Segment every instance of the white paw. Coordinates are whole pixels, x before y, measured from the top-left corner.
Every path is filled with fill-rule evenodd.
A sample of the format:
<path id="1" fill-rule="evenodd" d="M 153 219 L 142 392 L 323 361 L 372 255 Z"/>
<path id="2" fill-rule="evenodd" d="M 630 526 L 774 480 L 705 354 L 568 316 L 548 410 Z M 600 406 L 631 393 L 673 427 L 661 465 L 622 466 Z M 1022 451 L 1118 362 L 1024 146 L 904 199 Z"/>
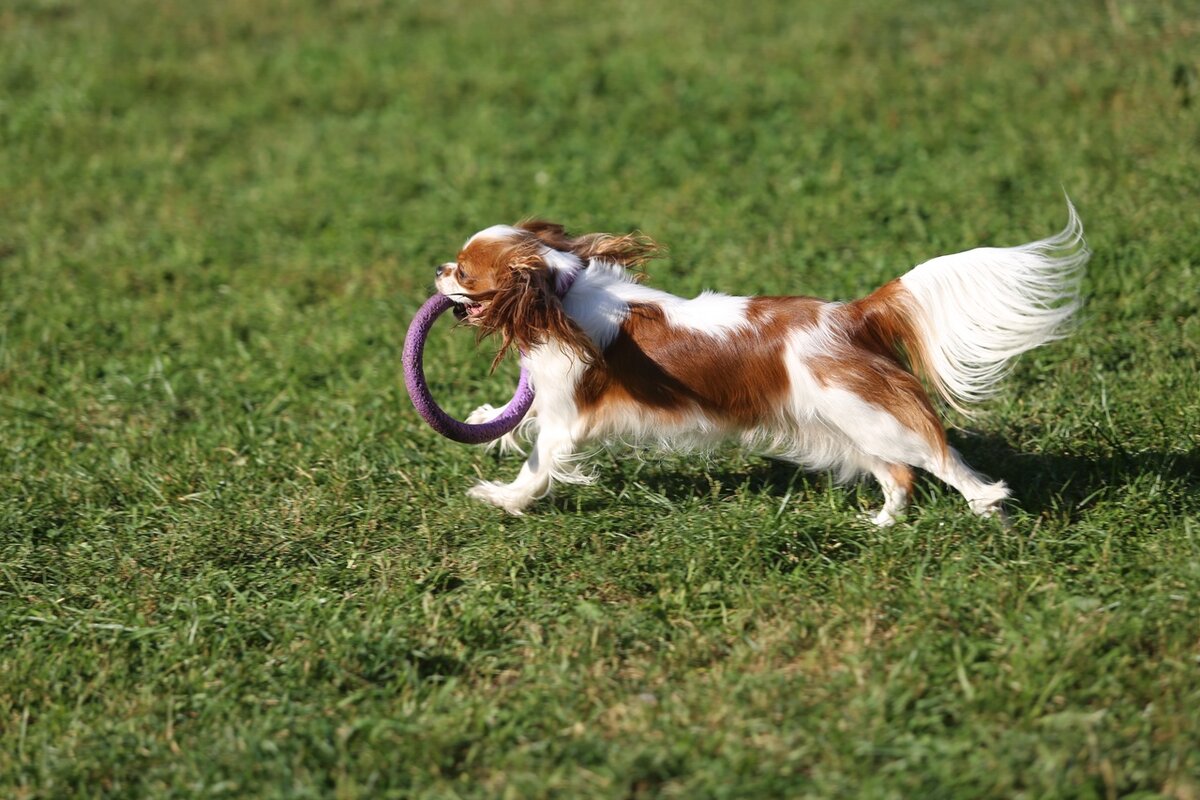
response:
<path id="1" fill-rule="evenodd" d="M 497 449 L 501 455 L 512 453 L 525 455 L 525 451 L 518 441 L 517 436 L 518 428 L 496 439 L 483 443 L 484 450 L 491 451 Z M 484 424 L 497 418 L 502 410 L 485 403 L 473 411 L 464 421 L 468 424 Z"/>
<path id="2" fill-rule="evenodd" d="M 870 517 L 870 521 L 875 525 L 879 527 L 888 527 L 894 525 L 898 518 L 886 509 L 882 509 L 875 515 Z"/>
<path id="3" fill-rule="evenodd" d="M 974 513 L 982 517 L 997 517 L 1001 519 L 1006 518 L 1003 502 L 1007 499 L 1007 492 L 1005 495 L 1000 497 L 995 496 L 975 499 L 969 501 L 969 506 Z"/>
<path id="4" fill-rule="evenodd" d="M 503 509 L 514 516 L 523 516 L 523 510 L 535 499 L 525 494 L 513 491 L 509 484 L 484 481 L 477 484 L 467 491 L 467 497 L 481 501 Z"/>
<path id="5" fill-rule="evenodd" d="M 496 417 L 498 410 L 489 404 L 484 404 L 477 408 L 468 415 L 465 421 L 468 424 L 482 424 L 490 421 Z"/>
<path id="6" fill-rule="evenodd" d="M 978 501 L 972 501 L 970 504 L 971 509 L 982 518 L 997 520 L 1003 528 L 1008 529 L 1012 526 L 1002 500 L 994 500 L 986 503 Z"/>
<path id="7" fill-rule="evenodd" d="M 968 497 L 968 503 L 973 512 L 981 516 L 992 516 L 998 514 L 1003 514 L 1002 504 L 1011 494 L 1006 484 L 1002 480 L 995 483 L 983 486 L 979 492 Z"/>

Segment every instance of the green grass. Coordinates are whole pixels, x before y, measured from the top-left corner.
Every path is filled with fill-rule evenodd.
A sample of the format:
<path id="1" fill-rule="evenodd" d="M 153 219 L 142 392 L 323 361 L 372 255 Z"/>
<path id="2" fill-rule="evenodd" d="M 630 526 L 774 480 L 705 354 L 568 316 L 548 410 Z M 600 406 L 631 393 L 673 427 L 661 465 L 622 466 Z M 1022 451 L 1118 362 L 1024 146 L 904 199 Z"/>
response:
<path id="1" fill-rule="evenodd" d="M 712 3 L 496 2 L 10 0 L 0 6 L 0 789 L 3 797 L 1033 797 L 1200 796 L 1200 19 L 1192 2 L 760 2 L 744 8 Z M 907 522 L 879 531 L 859 519 L 877 495 L 739 452 L 644 462 L 606 455 L 599 485 L 567 488 L 520 520 L 465 500 L 476 476 L 508 477 L 518 464 L 440 439 L 411 410 L 398 369 L 406 323 L 431 289 L 432 269 L 476 229 L 538 213 L 579 231 L 643 229 L 671 248 L 651 279 L 666 290 L 858 296 L 927 257 L 983 244 L 1020 244 L 1061 228 L 1064 186 L 1079 206 L 1094 251 L 1079 334 L 1024 358 L 1004 393 L 953 439 L 974 465 L 1011 483 L 1020 502 L 1011 531 L 973 518 L 957 496 L 926 479 Z M 457 413 L 507 397 L 515 369 L 487 376 L 488 354 L 446 324 L 430 340 L 430 378 L 438 398 Z"/>

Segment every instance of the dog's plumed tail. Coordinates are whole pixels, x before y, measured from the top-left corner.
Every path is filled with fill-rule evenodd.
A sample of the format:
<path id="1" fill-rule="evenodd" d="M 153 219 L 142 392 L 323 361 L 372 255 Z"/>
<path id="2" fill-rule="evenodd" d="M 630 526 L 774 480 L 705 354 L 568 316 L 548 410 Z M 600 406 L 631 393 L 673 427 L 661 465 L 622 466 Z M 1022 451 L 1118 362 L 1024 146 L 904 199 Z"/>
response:
<path id="1" fill-rule="evenodd" d="M 1090 253 L 1084 240 L 1082 222 L 1068 199 L 1068 222 L 1063 231 L 1053 237 L 1012 248 L 980 248 L 931 259 L 849 307 L 858 321 L 856 335 L 877 349 L 884 344 L 895 354 L 899 345 L 914 371 L 923 376 L 951 406 L 967 414 L 964 406 L 988 399 L 1011 368 L 1016 355 L 1069 334 L 1070 319 L 1079 306 L 1080 285 Z"/>

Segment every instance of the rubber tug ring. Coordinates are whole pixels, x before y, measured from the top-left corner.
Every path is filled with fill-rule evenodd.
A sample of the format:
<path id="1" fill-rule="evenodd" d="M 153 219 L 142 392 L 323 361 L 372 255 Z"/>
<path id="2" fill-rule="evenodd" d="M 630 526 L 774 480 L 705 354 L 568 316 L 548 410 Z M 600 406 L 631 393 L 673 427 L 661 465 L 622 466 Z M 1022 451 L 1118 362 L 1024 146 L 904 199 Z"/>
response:
<path id="1" fill-rule="evenodd" d="M 454 306 L 454 302 L 440 292 L 429 298 L 415 315 L 407 331 L 402 358 L 406 387 L 415 408 L 422 418 L 436 431 L 447 438 L 464 444 L 482 444 L 499 438 L 515 429 L 531 408 L 534 398 L 534 394 L 528 370 L 522 365 L 514 396 L 491 421 L 478 424 L 469 424 L 451 417 L 434 400 L 428 387 L 423 370 L 423 352 L 427 336 L 437 318 Z"/>

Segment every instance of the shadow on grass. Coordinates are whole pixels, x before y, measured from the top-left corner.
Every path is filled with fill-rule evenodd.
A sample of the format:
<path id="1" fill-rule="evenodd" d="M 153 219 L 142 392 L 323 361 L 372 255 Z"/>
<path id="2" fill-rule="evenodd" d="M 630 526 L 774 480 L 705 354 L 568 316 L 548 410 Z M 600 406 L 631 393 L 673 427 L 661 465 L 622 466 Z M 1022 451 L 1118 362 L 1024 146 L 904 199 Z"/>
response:
<path id="1" fill-rule="evenodd" d="M 676 510 L 689 501 L 701 499 L 728 500 L 743 492 L 754 495 L 801 498 L 821 497 L 835 486 L 827 474 L 805 470 L 789 462 L 767 459 L 739 468 L 710 462 L 702 472 L 672 469 L 670 464 L 651 458 L 646 459 L 646 467 L 632 476 L 622 473 L 619 466 L 599 460 L 597 464 L 598 484 L 604 492 L 584 499 L 555 496 L 552 502 L 561 511 L 599 512 L 621 503 L 632 503 L 638 506 Z"/>
<path id="2" fill-rule="evenodd" d="M 604 531 L 634 540 L 649 536 L 670 538 L 679 532 L 690 541 L 729 548 L 732 553 L 744 553 L 744 546 L 727 537 L 713 539 L 705 534 L 737 532 L 739 536 L 753 533 L 756 538 L 755 552 L 762 565 L 781 573 L 853 560 L 866 550 L 876 529 L 863 511 L 836 486 L 827 473 L 812 473 L 789 462 L 761 459 L 744 465 L 708 463 L 703 470 L 650 461 L 632 476 L 617 467 L 601 468 L 599 491 L 563 493 L 550 500 L 557 513 L 595 515 Z M 839 492 L 834 513 L 809 513 L 810 507 L 830 510 L 830 492 Z M 657 592 L 657 585 L 647 584 L 637 591 Z M 750 521 L 745 518 L 747 504 L 752 508 Z"/>
<path id="3" fill-rule="evenodd" d="M 1000 435 L 954 432 L 951 443 L 981 474 L 1008 482 L 1016 505 L 1028 513 L 1064 512 L 1074 521 L 1085 507 L 1108 492 L 1154 478 L 1180 490 L 1166 493 L 1164 503 L 1175 513 L 1190 513 L 1200 507 L 1200 450 L 1171 454 L 1158 451 L 1118 452 L 1105 456 L 1023 452 L 1013 447 Z M 810 472 L 790 463 L 767 458 L 740 469 L 713 465 L 702 473 L 673 471 L 664 465 L 640 472 L 633 480 L 601 465 L 600 481 L 614 491 L 607 497 L 594 497 L 584 501 L 553 501 L 562 511 L 598 512 L 630 497 L 639 505 L 675 505 L 696 498 L 728 499 L 740 492 L 799 500 L 822 498 L 834 485 L 828 474 Z M 936 479 L 922 473 L 920 480 L 942 487 Z"/>
<path id="4" fill-rule="evenodd" d="M 1049 511 L 1063 511 L 1075 520 L 1081 510 L 1095 500 L 1114 490 L 1154 479 L 1180 490 L 1162 494 L 1166 506 L 1176 513 L 1193 512 L 1200 506 L 1200 451 L 1194 449 L 1185 453 L 1169 453 L 1158 451 L 1131 452 L 1118 450 L 1110 455 L 1083 455 L 1023 452 L 1011 446 L 1005 438 L 995 434 L 958 434 L 952 443 L 975 468 L 987 475 L 1006 481 L 1012 490 L 1015 502 L 1028 513 L 1039 514 Z"/>

